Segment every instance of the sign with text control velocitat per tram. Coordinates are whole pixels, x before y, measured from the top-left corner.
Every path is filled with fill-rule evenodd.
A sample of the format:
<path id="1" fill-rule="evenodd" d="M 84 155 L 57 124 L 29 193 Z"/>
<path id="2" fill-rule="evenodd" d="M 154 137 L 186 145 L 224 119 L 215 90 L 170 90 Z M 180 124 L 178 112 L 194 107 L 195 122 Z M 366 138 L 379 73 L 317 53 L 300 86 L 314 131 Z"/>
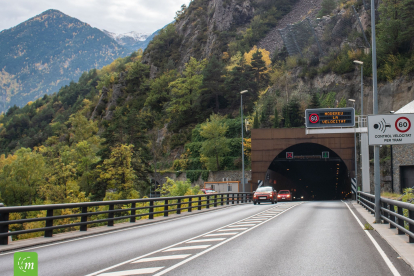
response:
<path id="1" fill-rule="evenodd" d="M 307 109 L 305 112 L 305 120 L 307 128 L 316 128 L 337 127 L 353 127 L 355 124 L 355 112 L 354 108 L 322 108 L 320 109 Z"/>
<path id="2" fill-rule="evenodd" d="M 414 126 L 412 125 L 414 121 L 414 114 L 394 114 L 390 115 L 374 115 L 368 116 L 368 129 L 369 145 L 388 145 L 409 144 L 414 143 Z"/>

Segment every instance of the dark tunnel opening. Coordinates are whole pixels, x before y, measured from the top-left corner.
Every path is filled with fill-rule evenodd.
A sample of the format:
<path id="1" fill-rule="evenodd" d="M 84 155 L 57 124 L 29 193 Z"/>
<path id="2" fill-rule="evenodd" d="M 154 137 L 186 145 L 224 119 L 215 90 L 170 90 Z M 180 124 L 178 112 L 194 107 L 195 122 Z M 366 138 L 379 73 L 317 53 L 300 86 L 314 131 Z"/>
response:
<path id="1" fill-rule="evenodd" d="M 343 161 L 335 152 L 324 146 L 312 143 L 302 143 L 290 147 L 281 152 L 272 162 L 268 169 L 265 183 L 274 187 L 277 191 L 284 190 L 290 190 L 295 200 L 335 200 L 347 198 L 351 196 L 351 188 L 349 174 L 346 165 Z"/>

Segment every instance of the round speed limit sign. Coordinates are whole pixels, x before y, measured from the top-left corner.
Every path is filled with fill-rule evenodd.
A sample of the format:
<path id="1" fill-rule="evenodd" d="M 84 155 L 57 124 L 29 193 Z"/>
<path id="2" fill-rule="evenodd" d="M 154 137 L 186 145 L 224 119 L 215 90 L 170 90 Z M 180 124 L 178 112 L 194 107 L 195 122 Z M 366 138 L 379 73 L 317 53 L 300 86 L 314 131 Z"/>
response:
<path id="1" fill-rule="evenodd" d="M 318 123 L 319 122 L 319 118 L 318 114 L 317 114 L 313 113 L 315 114 L 310 114 L 309 119 L 310 122 L 314 124 Z"/>
<path id="2" fill-rule="evenodd" d="M 411 126 L 411 124 L 410 120 L 406 117 L 401 117 L 396 120 L 395 125 L 396 128 L 399 132 L 404 133 L 410 130 Z"/>

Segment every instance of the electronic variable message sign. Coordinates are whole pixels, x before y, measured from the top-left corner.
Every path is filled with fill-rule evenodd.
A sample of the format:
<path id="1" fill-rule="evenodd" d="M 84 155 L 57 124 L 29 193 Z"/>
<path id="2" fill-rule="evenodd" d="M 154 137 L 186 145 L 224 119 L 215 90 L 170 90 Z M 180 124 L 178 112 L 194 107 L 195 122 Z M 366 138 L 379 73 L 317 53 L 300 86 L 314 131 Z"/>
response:
<path id="1" fill-rule="evenodd" d="M 316 128 L 337 127 L 353 127 L 355 124 L 355 112 L 354 108 L 323 108 L 321 109 L 307 109 L 305 112 L 305 120 L 307 128 Z"/>

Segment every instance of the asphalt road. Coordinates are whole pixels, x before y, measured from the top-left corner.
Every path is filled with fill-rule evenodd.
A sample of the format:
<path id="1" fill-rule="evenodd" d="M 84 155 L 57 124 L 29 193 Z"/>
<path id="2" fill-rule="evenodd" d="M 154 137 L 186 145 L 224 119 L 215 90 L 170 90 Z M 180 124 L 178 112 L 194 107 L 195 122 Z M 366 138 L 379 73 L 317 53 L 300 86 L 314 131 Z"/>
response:
<path id="1" fill-rule="evenodd" d="M 39 275 L 105 275 L 109 276 L 132 275 L 305 275 L 394 275 L 380 254 L 345 204 L 340 201 L 326 201 L 324 202 L 301 202 L 237 206 L 150 225 L 105 234 L 38 248 L 30 248 L 24 251 L 39 253 Z M 410 267 L 374 232 L 369 231 L 401 275 L 414 275 Z M 0 254 L 0 275 L 13 275 L 13 253 Z"/>

